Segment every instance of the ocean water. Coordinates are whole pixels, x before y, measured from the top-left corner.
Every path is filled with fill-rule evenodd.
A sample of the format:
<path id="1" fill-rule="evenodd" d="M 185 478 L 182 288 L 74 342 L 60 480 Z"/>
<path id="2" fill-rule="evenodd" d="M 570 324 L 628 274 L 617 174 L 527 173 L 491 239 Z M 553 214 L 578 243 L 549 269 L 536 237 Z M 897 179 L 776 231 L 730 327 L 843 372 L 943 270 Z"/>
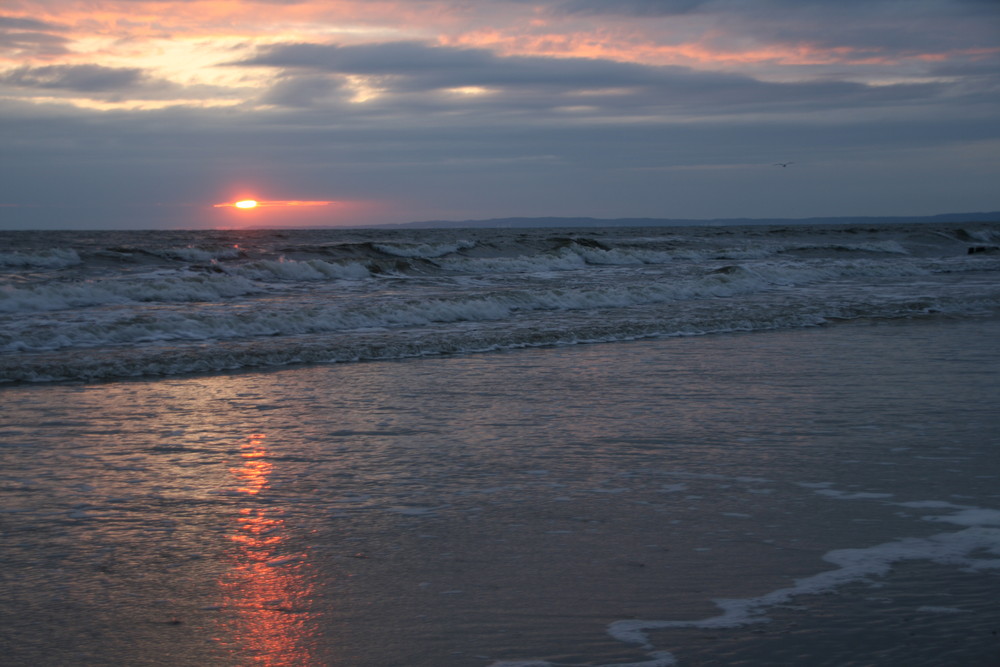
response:
<path id="1" fill-rule="evenodd" d="M 128 234 L 146 245 L 109 243 L 107 234 L 17 235 L 2 256 L 12 271 L 4 290 L 5 380 L 0 392 L 0 652 L 11 665 L 306 665 L 454 667 L 740 665 L 995 665 L 1000 657 L 1000 371 L 996 229 L 988 226 L 897 226 L 884 228 L 704 229 L 371 232 Z M 245 280 L 247 291 L 218 292 Z"/>
<path id="2" fill-rule="evenodd" d="M 665 336 L 797 328 L 859 318 L 903 318 L 938 313 L 961 317 L 995 312 L 1000 302 L 1000 225 L 885 225 L 881 227 L 800 227 L 493 230 L 336 230 L 215 232 L 0 232 L 0 382 L 109 379 L 312 363 L 398 358 Z"/>

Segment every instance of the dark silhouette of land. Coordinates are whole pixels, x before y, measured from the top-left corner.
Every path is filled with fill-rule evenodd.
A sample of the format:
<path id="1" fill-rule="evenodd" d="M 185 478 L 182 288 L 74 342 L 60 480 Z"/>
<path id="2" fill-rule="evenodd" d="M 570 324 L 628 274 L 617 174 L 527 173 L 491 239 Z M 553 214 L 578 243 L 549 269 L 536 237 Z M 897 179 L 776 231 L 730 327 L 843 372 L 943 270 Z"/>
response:
<path id="1" fill-rule="evenodd" d="M 987 212 L 951 213 L 929 216 L 892 216 L 888 217 L 868 216 L 817 217 L 807 218 L 727 218 L 705 219 L 643 218 L 623 218 L 605 219 L 586 217 L 516 217 L 460 221 L 438 220 L 379 225 L 380 228 L 534 228 L 557 227 L 631 227 L 654 226 L 719 226 L 820 224 L 835 225 L 868 225 L 898 223 L 947 223 L 1000 222 L 1000 211 Z"/>

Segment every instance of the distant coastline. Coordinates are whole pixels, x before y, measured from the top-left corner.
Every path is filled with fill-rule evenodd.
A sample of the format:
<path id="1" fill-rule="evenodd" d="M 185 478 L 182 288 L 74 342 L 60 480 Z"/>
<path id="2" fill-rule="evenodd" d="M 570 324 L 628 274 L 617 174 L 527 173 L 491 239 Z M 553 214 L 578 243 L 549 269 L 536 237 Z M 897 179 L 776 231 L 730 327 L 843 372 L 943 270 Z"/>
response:
<path id="1" fill-rule="evenodd" d="M 398 228 L 527 228 L 570 227 L 717 226 L 782 225 L 841 225 L 909 223 L 977 223 L 1000 222 L 1000 211 L 986 212 L 948 213 L 929 216 L 853 216 L 796 218 L 727 218 L 705 219 L 643 218 L 618 218 L 606 219 L 587 217 L 515 217 L 456 221 L 448 220 L 438 220 L 368 225 L 364 227 L 385 229 Z"/>

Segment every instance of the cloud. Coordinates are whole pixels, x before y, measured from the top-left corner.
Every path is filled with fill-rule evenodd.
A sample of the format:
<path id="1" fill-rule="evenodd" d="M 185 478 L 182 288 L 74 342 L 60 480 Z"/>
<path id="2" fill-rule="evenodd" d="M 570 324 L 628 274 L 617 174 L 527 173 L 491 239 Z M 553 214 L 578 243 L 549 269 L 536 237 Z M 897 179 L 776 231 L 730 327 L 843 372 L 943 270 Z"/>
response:
<path id="1" fill-rule="evenodd" d="M 308 76 L 290 76 L 281 79 L 275 84 L 262 96 L 261 101 L 265 104 L 292 107 L 310 107 L 329 99 L 332 94 L 343 89 L 342 84 L 327 77 L 312 75 Z"/>
<path id="2" fill-rule="evenodd" d="M 713 0 L 565 0 L 557 5 L 555 9 L 556 13 L 594 15 L 618 15 L 640 17 L 665 16 L 671 16 L 689 13 L 708 4 Z"/>
<path id="3" fill-rule="evenodd" d="M 0 72 L 0 94 L 27 101 L 34 99 L 47 104 L 58 98 L 74 105 L 101 108 L 124 107 L 145 108 L 175 105 L 204 106 L 208 104 L 231 106 L 241 101 L 232 88 L 195 83 L 183 85 L 151 75 L 146 69 L 135 67 L 110 67 L 94 64 L 25 66 Z"/>
<path id="4" fill-rule="evenodd" d="M 937 212 L 978 207 L 993 210 L 986 185 L 992 173 L 983 159 L 962 161 L 961 146 L 990 139 L 1000 146 L 1000 129 L 992 118 L 958 123 L 947 117 L 915 120 L 842 118 L 794 119 L 772 122 L 740 117 L 703 123 L 527 123 L 511 115 L 432 116 L 405 122 L 370 117 L 362 107 L 345 116 L 324 110 L 292 109 L 244 115 L 218 110 L 169 109 L 147 112 L 80 112 L 24 106 L 18 113 L 7 107 L 0 142 L 7 148 L 0 174 L 0 201 L 45 205 L 36 212 L 51 224 L 64 224 L 70 214 L 74 225 L 107 226 L 115 206 L 135 206 L 121 226 L 171 224 L 169 216 L 197 209 L 149 209 L 148 202 L 217 202 L 230 183 L 256 183 L 270 197 L 305 199 L 378 199 L 412 203 L 411 207 L 374 221 L 393 222 L 454 215 L 448 207 L 465 206 L 463 217 L 548 214 L 638 215 L 690 217 L 780 215 L 785 197 L 802 197 L 801 214 L 898 213 L 900 205 Z M 796 161 L 795 182 L 817 198 L 810 210 L 807 196 L 778 185 L 771 165 L 779 159 Z M 958 176 L 906 180 L 912 172 L 940 173 L 960 172 L 961 188 L 940 203 L 934 203 Z M 173 224 L 192 225 L 193 218 L 180 217 Z M 755 196 L 762 199 L 757 208 L 745 206 Z"/>
<path id="5" fill-rule="evenodd" d="M 460 90 L 485 92 L 526 93 L 549 98 L 549 104 L 566 104 L 567 100 L 557 100 L 558 96 L 591 88 L 653 86 L 660 77 L 648 67 L 626 63 L 586 59 L 512 56 L 503 58 L 486 49 L 447 47 L 408 41 L 358 45 L 314 44 L 303 43 L 271 45 L 262 49 L 253 57 L 237 63 L 242 66 L 262 66 L 282 69 L 285 75 L 264 98 L 271 101 L 286 99 L 291 91 L 311 90 L 321 83 L 315 74 L 325 73 L 342 77 L 341 85 L 351 77 L 362 77 L 366 86 L 379 95 L 403 95 Z M 438 98 L 439 103 L 476 104 L 475 94 L 461 97 Z M 517 100 L 491 97 L 489 103 L 505 109 Z"/>
<path id="6" fill-rule="evenodd" d="M 282 44 L 264 47 L 255 57 L 234 64 L 243 65 L 259 65 L 292 68 L 303 68 L 344 73 L 376 75 L 414 73 L 437 71 L 454 72 L 480 68 L 496 60 L 496 56 L 484 49 L 451 48 L 431 46 L 420 42 L 406 41 L 347 46 L 309 43 Z"/>
<path id="7" fill-rule="evenodd" d="M 0 30 L 20 30 L 43 31 L 53 31 L 64 30 L 64 27 L 49 22 L 20 17 L 0 16 Z"/>
<path id="8" fill-rule="evenodd" d="M 549 0 L 548 4 L 555 13 L 570 14 L 611 15 L 640 17 L 673 16 L 691 13 L 752 15 L 764 11 L 796 12 L 821 10 L 841 13 L 877 15 L 887 13 L 916 14 L 939 11 L 951 15 L 974 14 L 983 12 L 996 13 L 996 0 L 836 0 L 755 0 L 752 4 L 742 0 Z"/>
<path id="9" fill-rule="evenodd" d="M 263 102 L 302 107 L 326 104 L 346 104 L 350 95 L 329 96 L 334 90 L 345 91 L 356 85 L 367 86 L 371 110 L 406 112 L 472 109 L 479 113 L 519 111 L 561 113 L 564 120 L 614 116 L 618 118 L 660 116 L 665 120 L 681 115 L 709 117 L 768 111 L 775 115 L 811 110 L 858 109 L 933 101 L 945 95 L 946 85 L 939 82 L 874 86 L 836 80 L 781 83 L 761 81 L 749 76 L 674 66 L 656 66 L 585 58 L 503 57 L 484 49 L 439 46 L 414 42 L 392 42 L 376 44 L 350 45 L 297 43 L 269 45 L 239 65 L 278 68 L 283 76 L 262 98 Z"/>
<path id="10" fill-rule="evenodd" d="M 637 31 L 655 41 L 657 32 L 675 35 L 686 27 L 701 34 L 698 42 L 723 52 L 758 48 L 763 45 L 797 47 L 804 51 L 829 50 L 829 56 L 838 56 L 845 61 L 878 58 L 884 59 L 977 47 L 996 47 L 1000 22 L 1000 4 L 993 0 L 772 0 L 741 0 L 550 0 L 548 12 L 555 16 L 632 21 Z"/>
<path id="11" fill-rule="evenodd" d="M 36 67 L 22 67 L 7 71 L 0 75 L 0 82 L 17 87 L 65 90 L 88 93 L 122 91 L 138 87 L 144 79 L 143 69 L 135 68 L 115 68 L 89 64 L 83 65 L 59 65 Z"/>
<path id="12" fill-rule="evenodd" d="M 466 218 L 513 214 L 676 215 L 696 217 L 730 214 L 770 215 L 788 192 L 764 187 L 775 178 L 773 162 L 796 161 L 780 178 L 803 184 L 802 200 L 814 195 L 811 214 L 875 212 L 861 203 L 882 201 L 884 211 L 935 193 L 956 204 L 933 204 L 933 211 L 989 207 L 998 165 L 1000 83 L 996 0 L 759 0 L 483 0 L 303 0 L 290 3 L 125 2 L 98 13 L 64 0 L 45 0 L 45 11 L 0 19 L 0 143 L 0 202 L 65 206 L 49 216 L 70 215 L 79 201 L 140 206 L 149 201 L 217 202 L 232 183 L 265 184 L 274 199 L 394 199 L 404 211 L 396 220 L 447 216 L 460 202 Z M 105 224 L 95 209 L 87 224 Z"/>
<path id="13" fill-rule="evenodd" d="M 27 18 L 0 16 L 0 54 L 15 59 L 61 56 L 69 52 L 67 45 L 71 42 L 67 37 L 53 33 L 65 32 L 66 28 L 58 24 Z"/>

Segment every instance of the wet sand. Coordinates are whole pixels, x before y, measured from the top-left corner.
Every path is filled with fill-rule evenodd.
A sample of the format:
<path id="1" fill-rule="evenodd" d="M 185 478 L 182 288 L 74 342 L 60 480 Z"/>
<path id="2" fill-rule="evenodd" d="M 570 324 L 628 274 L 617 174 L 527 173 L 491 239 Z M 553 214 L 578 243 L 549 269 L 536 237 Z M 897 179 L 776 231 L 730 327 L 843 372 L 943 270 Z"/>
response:
<path id="1" fill-rule="evenodd" d="M 13 665 L 211 665 L 479 666 L 521 664 L 992 665 L 1000 655 L 1000 503 L 998 323 L 934 321 L 678 339 L 135 382 L 5 388 L 0 436 L 3 480 L 1 651 Z M 765 600 L 730 624 L 709 621 L 721 614 L 716 599 Z M 842 580 L 823 589 L 820 574 L 843 573 Z"/>

